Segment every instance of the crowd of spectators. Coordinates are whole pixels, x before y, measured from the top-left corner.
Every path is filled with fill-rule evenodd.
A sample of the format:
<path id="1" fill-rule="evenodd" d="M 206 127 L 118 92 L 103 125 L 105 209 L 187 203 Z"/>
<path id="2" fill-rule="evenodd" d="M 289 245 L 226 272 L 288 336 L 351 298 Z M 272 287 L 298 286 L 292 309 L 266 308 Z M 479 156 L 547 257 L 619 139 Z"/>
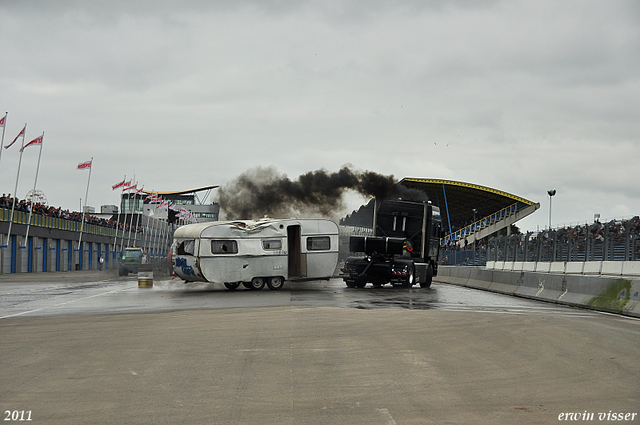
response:
<path id="1" fill-rule="evenodd" d="M 33 214 L 47 217 L 60 218 L 78 222 L 82 221 L 83 215 L 81 212 L 65 210 L 59 207 L 48 206 L 40 203 L 33 203 Z M 89 214 L 84 213 L 84 222 L 90 224 L 127 231 L 127 233 L 130 229 L 130 224 L 125 221 L 124 223 L 116 220 L 102 218 Z M 15 211 L 19 211 L 27 213 L 31 212 L 31 202 L 14 198 L 9 195 L 3 194 L 0 200 L 0 208 L 4 208 L 10 210 L 13 208 L 15 202 Z M 143 228 L 134 224 L 131 228 L 131 232 L 142 233 Z"/>
<path id="2" fill-rule="evenodd" d="M 513 246 L 517 253 L 517 257 L 523 256 L 536 258 L 540 261 L 576 260 L 617 259 L 621 256 L 629 255 L 628 260 L 635 260 L 640 259 L 640 217 L 637 216 L 627 220 L 612 220 L 606 223 L 601 223 L 598 219 L 590 224 L 563 227 L 507 237 L 516 242 Z M 525 247 L 525 238 L 527 238 L 527 254 L 522 253 Z M 603 252 L 606 246 L 607 252 Z"/>

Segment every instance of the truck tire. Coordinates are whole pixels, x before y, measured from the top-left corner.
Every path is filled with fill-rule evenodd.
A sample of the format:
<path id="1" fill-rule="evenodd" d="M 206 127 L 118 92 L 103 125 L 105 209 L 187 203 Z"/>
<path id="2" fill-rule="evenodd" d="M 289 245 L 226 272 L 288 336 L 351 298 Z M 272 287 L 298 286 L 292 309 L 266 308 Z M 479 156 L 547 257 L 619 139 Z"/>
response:
<path id="1" fill-rule="evenodd" d="M 281 290 L 284 284 L 284 280 L 282 277 L 278 276 L 276 277 L 272 277 L 267 280 L 267 286 L 268 286 L 270 290 Z"/>
<path id="2" fill-rule="evenodd" d="M 356 288 L 356 282 L 353 280 L 345 280 L 345 283 L 348 288 Z"/>
<path id="3" fill-rule="evenodd" d="M 411 263 L 408 267 L 408 271 L 407 273 L 405 285 L 407 288 L 411 288 L 414 285 L 415 281 L 415 266 Z"/>
<path id="4" fill-rule="evenodd" d="M 237 289 L 239 287 L 240 283 L 241 282 L 225 282 L 224 285 L 227 289 L 232 290 L 232 291 Z"/>
<path id="5" fill-rule="evenodd" d="M 421 289 L 422 288 L 428 288 L 431 286 L 433 275 L 433 268 L 431 264 L 429 264 L 427 268 L 426 278 L 424 282 L 420 282 Z"/>
<path id="6" fill-rule="evenodd" d="M 255 290 L 261 290 L 265 287 L 265 282 L 263 278 L 259 277 L 254 277 L 251 282 L 250 285 L 250 289 Z"/>

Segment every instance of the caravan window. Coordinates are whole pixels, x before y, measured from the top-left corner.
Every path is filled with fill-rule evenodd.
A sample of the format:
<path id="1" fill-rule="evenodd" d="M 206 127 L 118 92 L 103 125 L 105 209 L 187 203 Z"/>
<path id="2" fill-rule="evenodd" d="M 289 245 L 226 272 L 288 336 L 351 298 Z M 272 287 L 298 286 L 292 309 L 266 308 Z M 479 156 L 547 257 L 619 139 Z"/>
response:
<path id="1" fill-rule="evenodd" d="M 237 242 L 234 240 L 211 240 L 211 250 L 212 254 L 237 254 L 238 252 Z"/>
<path id="2" fill-rule="evenodd" d="M 309 251 L 330 250 L 330 236 L 324 236 L 320 237 L 307 237 L 307 250 Z"/>
<path id="3" fill-rule="evenodd" d="M 195 241 L 193 240 L 184 240 L 178 245 L 177 250 L 177 255 L 194 255 L 195 249 Z"/>
<path id="4" fill-rule="evenodd" d="M 268 239 L 262 241 L 262 245 L 264 250 L 281 250 L 282 248 L 282 240 L 280 239 Z"/>

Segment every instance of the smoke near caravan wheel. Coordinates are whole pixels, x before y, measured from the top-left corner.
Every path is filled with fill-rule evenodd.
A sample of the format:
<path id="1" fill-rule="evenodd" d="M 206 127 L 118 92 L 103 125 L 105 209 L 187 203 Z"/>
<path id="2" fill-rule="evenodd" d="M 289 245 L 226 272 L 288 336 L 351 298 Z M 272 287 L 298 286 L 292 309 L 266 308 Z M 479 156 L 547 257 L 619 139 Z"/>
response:
<path id="1" fill-rule="evenodd" d="M 425 192 L 398 185 L 393 175 L 384 175 L 371 171 L 354 170 L 348 166 L 344 166 L 339 171 L 331 173 L 323 169 L 305 173 L 294 180 L 289 179 L 286 174 L 281 174 L 273 167 L 256 167 L 245 172 L 219 189 L 217 200 L 226 219 L 257 219 L 266 215 L 273 218 L 279 218 L 320 216 L 333 218 L 345 209 L 343 197 L 346 191 L 354 191 L 367 198 L 375 197 L 379 199 L 398 198 L 423 201 L 427 199 Z"/>

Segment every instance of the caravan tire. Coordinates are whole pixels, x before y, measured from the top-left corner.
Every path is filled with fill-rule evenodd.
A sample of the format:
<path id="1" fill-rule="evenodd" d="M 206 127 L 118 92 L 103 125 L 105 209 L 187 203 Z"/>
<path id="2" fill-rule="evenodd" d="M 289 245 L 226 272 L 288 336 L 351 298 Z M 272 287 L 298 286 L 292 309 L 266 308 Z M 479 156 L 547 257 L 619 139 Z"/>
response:
<path id="1" fill-rule="evenodd" d="M 251 282 L 249 287 L 253 290 L 261 290 L 265 287 L 265 282 L 263 278 L 259 277 L 254 277 Z"/>
<path id="2" fill-rule="evenodd" d="M 284 280 L 282 277 L 276 276 L 278 277 L 272 277 L 267 280 L 267 286 L 268 286 L 270 290 L 281 290 L 284 284 Z"/>
<path id="3" fill-rule="evenodd" d="M 238 282 L 225 282 L 224 285 L 227 289 L 232 290 L 232 291 L 237 289 L 239 287 L 240 283 Z"/>

